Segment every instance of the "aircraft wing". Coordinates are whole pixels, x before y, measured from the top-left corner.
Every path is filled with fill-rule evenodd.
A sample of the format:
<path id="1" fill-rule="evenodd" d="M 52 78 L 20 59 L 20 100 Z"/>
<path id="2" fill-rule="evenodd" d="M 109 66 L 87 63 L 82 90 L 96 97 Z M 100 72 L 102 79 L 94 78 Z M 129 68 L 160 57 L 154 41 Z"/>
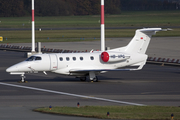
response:
<path id="1" fill-rule="evenodd" d="M 68 72 L 73 73 L 89 72 L 92 71 L 96 72 L 107 71 L 127 71 L 140 70 L 138 69 L 72 69 Z"/>
<path id="2" fill-rule="evenodd" d="M 103 72 L 112 71 L 131 71 L 138 70 L 142 69 L 142 66 L 146 63 L 142 62 L 137 64 L 136 64 L 133 66 L 128 66 L 115 69 L 97 69 L 99 68 L 93 69 L 86 69 L 78 68 L 70 69 L 69 72 L 72 73 L 80 73 L 87 72 L 85 73 L 93 71 L 96 72 L 100 72 L 105 71 Z"/>

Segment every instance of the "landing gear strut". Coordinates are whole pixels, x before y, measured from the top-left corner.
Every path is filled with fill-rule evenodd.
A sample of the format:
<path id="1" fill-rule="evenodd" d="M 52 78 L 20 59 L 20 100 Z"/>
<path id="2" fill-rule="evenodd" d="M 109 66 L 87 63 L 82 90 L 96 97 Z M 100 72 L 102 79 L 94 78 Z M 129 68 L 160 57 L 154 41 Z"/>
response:
<path id="1" fill-rule="evenodd" d="M 23 75 L 25 74 L 21 74 L 21 78 L 23 78 L 18 82 L 22 83 L 26 83 L 28 82 L 23 79 L 27 78 Z"/>

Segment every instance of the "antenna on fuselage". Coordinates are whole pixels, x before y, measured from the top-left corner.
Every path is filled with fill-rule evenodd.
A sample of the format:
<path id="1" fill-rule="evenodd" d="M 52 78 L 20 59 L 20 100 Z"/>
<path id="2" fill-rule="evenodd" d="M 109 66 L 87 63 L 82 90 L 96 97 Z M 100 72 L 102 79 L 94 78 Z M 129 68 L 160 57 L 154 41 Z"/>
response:
<path id="1" fill-rule="evenodd" d="M 104 18 L 104 0 L 101 0 L 101 51 L 105 51 L 105 31 Z"/>

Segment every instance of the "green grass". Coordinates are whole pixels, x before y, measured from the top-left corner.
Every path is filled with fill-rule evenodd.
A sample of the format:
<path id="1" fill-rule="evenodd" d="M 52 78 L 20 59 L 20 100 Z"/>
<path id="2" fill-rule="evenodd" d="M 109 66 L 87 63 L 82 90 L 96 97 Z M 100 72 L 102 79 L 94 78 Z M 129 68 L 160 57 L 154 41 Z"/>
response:
<path id="1" fill-rule="evenodd" d="M 178 11 L 146 11 L 142 12 L 122 12 L 122 14 L 118 15 L 105 15 L 105 27 L 137 27 L 141 28 L 146 27 L 165 27 L 163 28 L 180 26 L 180 12 Z M 88 16 L 68 16 L 46 17 L 35 17 L 35 20 L 36 28 L 66 28 L 71 27 L 69 28 L 80 27 L 100 27 L 100 15 L 92 15 Z M 100 38 L 100 30 L 96 29 L 92 30 L 48 30 L 36 31 L 36 42 L 55 42 L 84 41 L 99 40 Z M 29 30 L 25 31 L 0 31 L 0 36 L 4 37 L 4 41 L 0 43 L 19 43 L 23 42 L 24 43 L 31 42 L 31 32 L 32 31 Z M 31 17 L 1 17 L 0 20 L 0 28 L 31 28 Z M 133 37 L 135 32 L 135 29 L 106 29 L 105 33 L 105 37 L 107 38 L 128 37 Z M 172 31 L 164 32 L 160 32 L 155 36 L 180 36 L 180 28 L 176 28 Z"/>
<path id="2" fill-rule="evenodd" d="M 173 112 L 174 116 L 174 120 L 180 120 L 180 107 L 172 107 L 154 106 L 86 106 L 78 108 L 74 107 L 53 107 L 52 110 L 49 110 L 49 108 L 39 108 L 34 111 L 57 114 L 68 115 L 79 116 L 88 117 L 92 117 L 104 119 L 106 118 L 111 119 L 132 119 L 145 120 L 143 119 L 150 120 L 167 120 L 171 119 L 171 115 Z M 107 112 L 111 113 L 110 114 L 109 117 L 107 116 Z"/>
<path id="3" fill-rule="evenodd" d="M 122 12 L 122 14 L 116 15 L 105 15 L 105 21 L 106 27 L 125 27 L 129 26 L 148 27 L 152 27 L 161 26 L 159 27 L 168 26 L 180 26 L 180 12 L 178 11 L 146 11 L 140 12 L 142 11 L 136 12 L 131 12 Z M 91 15 L 89 16 L 66 16 L 46 17 L 35 17 L 35 23 L 37 28 L 49 28 L 68 27 L 99 27 L 100 25 L 100 15 Z M 0 26 L 2 28 L 30 28 L 31 26 L 31 18 L 30 16 L 28 17 L 1 17 L 0 20 L 1 21 Z"/>

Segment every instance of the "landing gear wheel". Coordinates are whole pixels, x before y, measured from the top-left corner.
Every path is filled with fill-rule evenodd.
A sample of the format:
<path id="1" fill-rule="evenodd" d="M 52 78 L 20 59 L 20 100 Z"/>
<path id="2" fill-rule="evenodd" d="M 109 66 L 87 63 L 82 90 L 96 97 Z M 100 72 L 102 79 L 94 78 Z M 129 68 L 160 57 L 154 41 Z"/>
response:
<path id="1" fill-rule="evenodd" d="M 81 77 L 80 80 L 82 81 L 86 81 L 86 77 Z"/>
<path id="2" fill-rule="evenodd" d="M 28 81 L 23 80 L 26 78 L 23 73 L 21 76 L 22 79 L 18 82 L 21 83 L 27 83 Z"/>
<path id="3" fill-rule="evenodd" d="M 93 82 L 98 82 L 98 77 L 96 76 L 97 77 L 93 79 Z"/>
<path id="4" fill-rule="evenodd" d="M 97 76 L 94 78 L 89 80 L 92 82 L 98 82 L 98 77 Z"/>

